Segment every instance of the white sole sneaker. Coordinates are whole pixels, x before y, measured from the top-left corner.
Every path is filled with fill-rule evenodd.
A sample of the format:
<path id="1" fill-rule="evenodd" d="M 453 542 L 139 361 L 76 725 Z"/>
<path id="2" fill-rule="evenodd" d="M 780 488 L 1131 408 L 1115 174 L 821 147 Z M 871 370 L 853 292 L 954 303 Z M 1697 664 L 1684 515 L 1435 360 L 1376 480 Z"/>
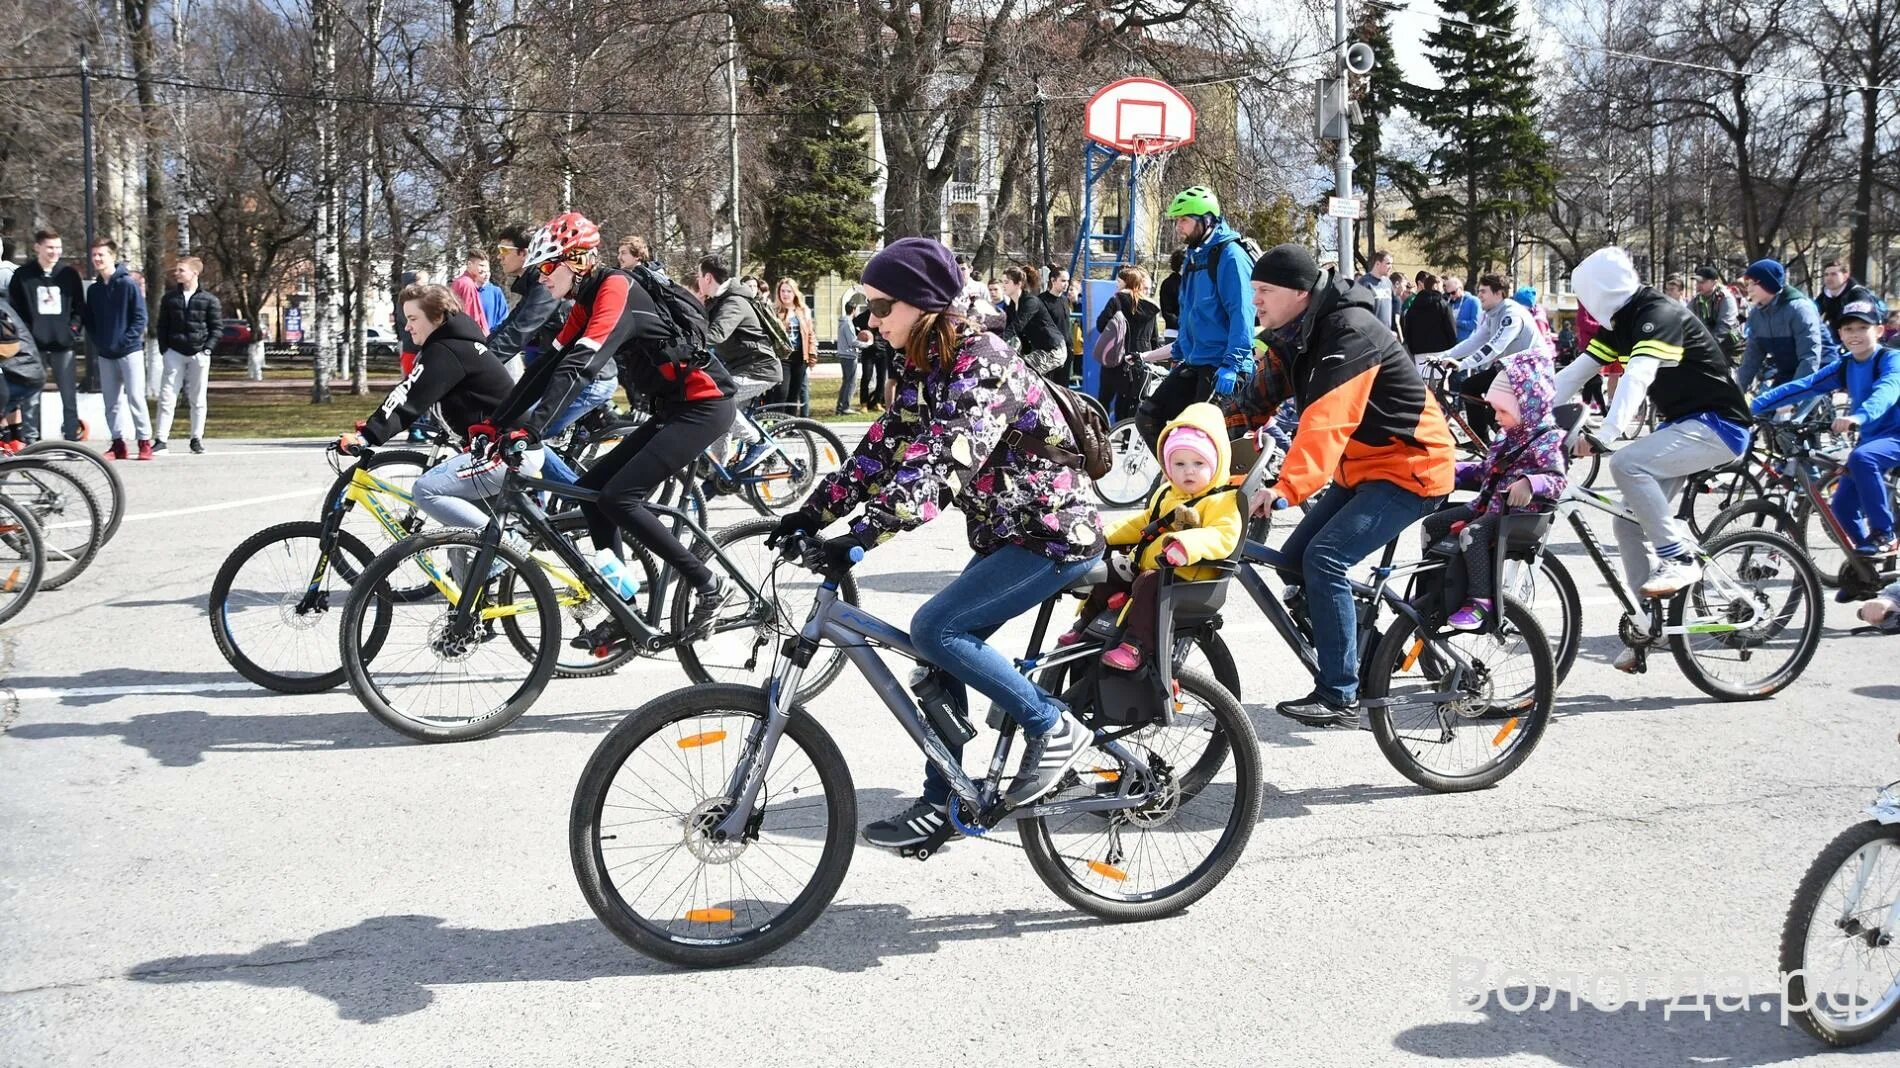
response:
<path id="1" fill-rule="evenodd" d="M 1092 747 L 1093 737 L 1089 729 L 1065 710 L 1057 725 L 1049 734 L 1030 741 L 1024 752 L 1023 762 L 1005 794 L 1005 800 L 1012 807 L 1021 807 L 1039 800 L 1055 790 L 1067 772 L 1080 762 Z"/>

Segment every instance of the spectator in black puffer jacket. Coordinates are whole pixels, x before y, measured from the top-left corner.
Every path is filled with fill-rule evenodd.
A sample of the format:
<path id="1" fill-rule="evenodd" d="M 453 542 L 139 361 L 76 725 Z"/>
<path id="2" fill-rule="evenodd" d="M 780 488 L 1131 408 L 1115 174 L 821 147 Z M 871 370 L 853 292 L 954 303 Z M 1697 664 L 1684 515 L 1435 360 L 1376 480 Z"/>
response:
<path id="1" fill-rule="evenodd" d="M 202 441 L 205 426 L 208 373 L 212 350 L 222 332 L 222 306 L 216 297 L 198 285 L 203 265 L 199 257 L 182 257 L 171 271 L 175 286 L 161 297 L 156 334 L 164 360 L 154 446 L 154 452 L 166 452 L 180 390 L 185 391 L 190 409 L 190 451 L 196 455 L 204 452 Z"/>

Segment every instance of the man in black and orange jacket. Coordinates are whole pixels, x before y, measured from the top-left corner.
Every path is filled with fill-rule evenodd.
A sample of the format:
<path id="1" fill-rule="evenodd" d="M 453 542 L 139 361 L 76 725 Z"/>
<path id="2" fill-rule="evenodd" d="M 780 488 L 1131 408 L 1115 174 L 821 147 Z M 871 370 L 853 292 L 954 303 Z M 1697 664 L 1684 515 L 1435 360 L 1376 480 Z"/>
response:
<path id="1" fill-rule="evenodd" d="M 1358 651 L 1355 614 L 1347 571 L 1433 510 L 1453 488 L 1454 458 L 1447 422 L 1402 345 L 1374 313 L 1375 299 L 1369 288 L 1322 273 L 1310 252 L 1294 244 L 1271 248 L 1255 265 L 1252 278 L 1257 321 L 1267 330 L 1288 330 L 1287 382 L 1300 409 L 1298 429 L 1276 485 L 1258 492 L 1251 503 L 1255 515 L 1306 501 L 1331 483 L 1281 548 L 1279 568 L 1289 581 L 1302 582 L 1320 671 L 1313 694 L 1277 705 L 1279 713 L 1312 725 L 1357 725 Z"/>

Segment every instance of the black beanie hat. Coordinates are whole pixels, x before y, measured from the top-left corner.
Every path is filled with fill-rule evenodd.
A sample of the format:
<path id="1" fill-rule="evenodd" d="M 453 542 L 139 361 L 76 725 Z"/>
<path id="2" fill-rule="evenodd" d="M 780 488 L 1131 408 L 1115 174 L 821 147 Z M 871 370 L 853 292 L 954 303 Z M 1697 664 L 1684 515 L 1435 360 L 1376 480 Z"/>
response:
<path id="1" fill-rule="evenodd" d="M 927 312 L 937 312 L 949 308 L 962 294 L 964 283 L 952 251 L 940 241 L 921 237 L 907 237 L 892 243 L 871 258 L 862 270 L 861 281 L 893 298 L 907 302 Z"/>
<path id="2" fill-rule="evenodd" d="M 1252 273 L 1252 281 L 1308 292 L 1317 284 L 1320 276 L 1320 269 L 1313 255 L 1305 247 L 1295 244 L 1281 244 L 1266 251 L 1255 264 Z"/>

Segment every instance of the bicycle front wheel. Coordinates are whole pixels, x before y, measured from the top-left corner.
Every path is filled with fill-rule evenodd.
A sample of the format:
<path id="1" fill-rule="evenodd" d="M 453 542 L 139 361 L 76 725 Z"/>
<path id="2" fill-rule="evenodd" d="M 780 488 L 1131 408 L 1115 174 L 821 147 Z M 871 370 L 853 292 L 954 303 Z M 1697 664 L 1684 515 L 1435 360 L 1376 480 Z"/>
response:
<path id="1" fill-rule="evenodd" d="M 751 470 L 738 477 L 748 498 L 761 510 L 773 514 L 780 514 L 801 506 L 820 479 L 838 470 L 850 454 L 837 434 L 820 422 L 808 418 L 794 417 L 774 421 L 765 430 L 771 449 Z"/>
<path id="2" fill-rule="evenodd" d="M 1761 700 L 1781 691 L 1799 677 L 1819 647 L 1825 611 L 1820 578 L 1808 557 L 1789 538 L 1767 529 L 1732 527 L 1703 546 L 1703 578 L 1671 599 L 1667 613 L 1671 649 L 1680 668 L 1696 687 L 1721 700 Z"/>
<path id="3" fill-rule="evenodd" d="M 1580 594 L 1566 567 L 1554 553 L 1542 550 L 1534 567 L 1518 560 L 1506 560 L 1504 587 L 1510 597 L 1529 608 L 1540 624 L 1551 644 L 1555 674 L 1554 686 L 1561 686 L 1572 667 L 1580 649 L 1582 627 L 1582 611 Z"/>
<path id="4" fill-rule="evenodd" d="M 214 641 L 227 662 L 248 680 L 276 692 L 298 694 L 323 692 L 344 682 L 344 668 L 337 655 L 341 606 L 350 584 L 372 560 L 371 554 L 354 535 L 338 531 L 335 548 L 325 553 L 322 523 L 303 519 L 266 528 L 242 542 L 222 563 L 209 594 L 208 611 Z M 388 625 L 388 614 L 378 601 L 365 627 L 367 642 L 379 647 Z"/>
<path id="5" fill-rule="evenodd" d="M 68 467 L 39 458 L 0 463 L 0 495 L 12 498 L 32 514 L 41 531 L 47 567 L 40 588 L 53 591 L 69 583 L 89 566 L 103 541 L 103 513 L 93 493 Z"/>
<path id="6" fill-rule="evenodd" d="M 430 465 L 431 454 L 420 450 L 393 449 L 379 451 L 359 461 L 360 468 L 390 489 L 370 491 L 382 515 L 368 507 L 346 499 L 355 468 L 347 468 L 336 477 L 325 497 L 319 520 L 335 509 L 344 509 L 341 529 L 356 536 L 372 557 L 382 554 L 402 538 L 421 532 L 429 523 L 414 503 L 413 486 Z M 412 563 L 391 575 L 387 586 L 394 597 L 426 598 L 433 592 L 428 578 Z"/>
<path id="7" fill-rule="evenodd" d="M 689 639 L 683 636 L 699 594 L 684 582 L 677 583 L 672 608 L 672 633 L 681 636 L 675 650 L 689 678 L 698 683 L 739 683 L 762 688 L 776 673 L 779 653 L 787 638 L 798 634 L 811 609 L 824 578 L 802 568 L 780 563 L 778 553 L 764 544 L 777 525 L 773 519 L 756 519 L 715 532 L 713 539 L 733 566 L 726 579 L 731 594 L 708 635 Z M 796 700 L 807 703 L 825 690 L 844 668 L 844 650 L 825 644 L 805 668 Z M 846 604 L 858 605 L 858 586 L 848 572 L 839 579 L 838 597 Z M 725 570 L 702 539 L 690 543 L 696 554 L 716 572 Z M 745 597 L 732 576 L 741 574 L 761 596 L 757 599 Z"/>
<path id="8" fill-rule="evenodd" d="M 121 477 L 111 464 L 96 452 L 81 445 L 62 441 L 42 440 L 26 447 L 16 455 L 21 458 L 45 459 L 65 468 L 90 490 L 102 511 L 101 546 L 117 534 L 124 514 L 125 490 Z"/>
<path id="9" fill-rule="evenodd" d="M 44 551 L 37 525 L 30 512 L 8 498 L 0 497 L 0 624 L 4 624 L 22 612 L 39 588 L 45 568 Z"/>
<path id="10" fill-rule="evenodd" d="M 494 563 L 471 614 L 464 616 L 449 596 L 460 596 L 460 585 L 482 540 L 482 531 L 447 528 L 407 538 L 373 560 L 354 585 L 344 609 L 339 638 L 346 677 L 358 699 L 371 714 L 395 731 L 421 741 L 459 741 L 483 737 L 505 728 L 533 704 L 555 671 L 562 632 L 557 597 L 540 565 L 505 542 L 496 548 Z M 445 578 L 425 599 L 390 597 L 386 579 L 410 562 Z M 370 642 L 367 627 L 379 602 L 389 614 L 388 633 L 380 648 Z M 524 656 L 502 623 L 513 619 L 533 654 Z"/>
<path id="11" fill-rule="evenodd" d="M 1869 820 L 1846 830 L 1824 849 L 1801 880 L 1785 920 L 1780 947 L 1780 970 L 1788 979 L 1787 1002 L 1799 1027 L 1830 1046 L 1845 1047 L 1868 1042 L 1888 1030 L 1900 1013 L 1900 946 L 1888 922 L 1900 893 L 1900 827 Z"/>
<path id="12" fill-rule="evenodd" d="M 1139 505 L 1146 501 L 1158 485 L 1162 475 L 1161 466 L 1149 449 L 1132 417 L 1114 423 L 1109 433 L 1112 462 L 1110 471 L 1092 483 L 1094 493 L 1104 506 L 1111 508 L 1127 508 Z"/>
<path id="13" fill-rule="evenodd" d="M 827 908 L 847 872 L 855 847 L 856 807 L 850 772 L 830 735 L 802 709 L 794 709 L 759 783 L 752 817 L 740 839 L 717 840 L 712 830 L 732 809 L 731 789 L 740 761 L 757 752 L 769 720 L 765 692 L 753 686 L 715 685 L 685 688 L 659 697 L 629 715 L 600 742 L 578 782 L 570 813 L 569 848 L 576 877 L 597 918 L 625 943 L 648 956 L 686 967 L 722 967 L 761 957 L 796 937 Z"/>
<path id="14" fill-rule="evenodd" d="M 1145 774 L 1096 747 L 1040 806 L 1114 794 L 1125 774 L 1139 777 L 1134 789 L 1151 797 L 1139 807 L 1123 810 L 1026 817 L 1017 822 L 1022 845 L 1036 874 L 1066 903 L 1100 918 L 1121 922 L 1148 920 L 1174 914 L 1211 893 L 1238 861 L 1259 818 L 1262 788 L 1258 741 L 1251 722 L 1233 695 L 1206 674 L 1185 670 L 1176 675 L 1180 712 L 1172 726 L 1153 726 L 1120 742 L 1148 764 Z M 1219 767 L 1193 791 L 1185 789 L 1181 775 L 1206 753 L 1209 722 L 1230 743 Z"/>
<path id="15" fill-rule="evenodd" d="M 1377 743 L 1389 762 L 1409 780 L 1434 792 L 1459 792 L 1491 787 L 1517 769 L 1536 747 L 1546 727 L 1554 699 L 1555 667 L 1550 642 L 1530 610 L 1508 598 L 1501 601 L 1503 612 L 1494 631 L 1421 634 L 1412 619 L 1401 616 L 1386 632 L 1369 660 L 1362 686 Z M 1454 653 L 1468 664 L 1451 691 Z"/>

